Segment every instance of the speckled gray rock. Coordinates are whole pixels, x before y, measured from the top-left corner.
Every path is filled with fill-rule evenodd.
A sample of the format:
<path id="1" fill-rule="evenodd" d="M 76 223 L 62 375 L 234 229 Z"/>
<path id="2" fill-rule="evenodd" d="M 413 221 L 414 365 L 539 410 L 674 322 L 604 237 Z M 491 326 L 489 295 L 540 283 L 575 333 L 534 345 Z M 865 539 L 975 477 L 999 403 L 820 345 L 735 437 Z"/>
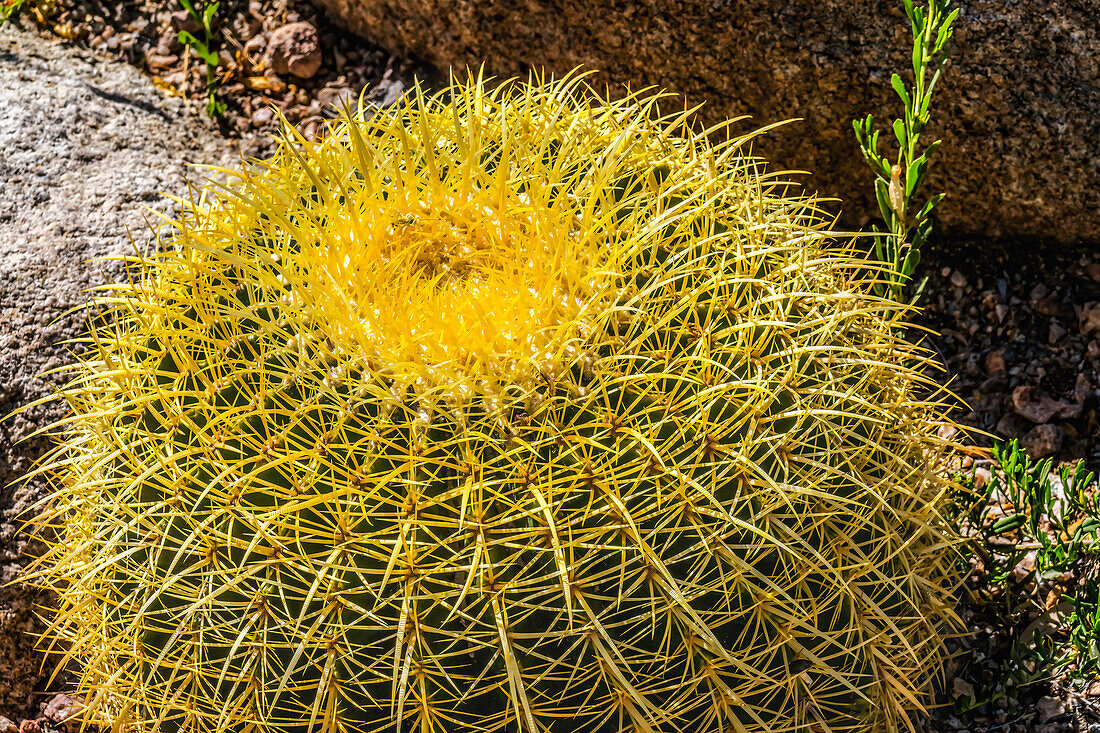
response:
<path id="1" fill-rule="evenodd" d="M 146 206 L 165 211 L 170 207 L 161 192 L 185 194 L 188 180 L 202 180 L 205 172 L 187 168 L 187 163 L 231 164 L 237 156 L 216 132 L 186 112 L 178 101 L 167 98 L 130 66 L 99 60 L 70 47 L 49 43 L 10 24 L 0 28 L 0 414 L 5 415 L 51 393 L 61 378 L 38 376 L 65 363 L 68 352 L 62 342 L 81 333 L 82 316 L 65 312 L 86 301 L 85 289 L 118 277 L 118 263 L 90 261 L 131 252 L 130 234 L 139 244 L 150 240 Z M 22 585 L 9 585 L 34 551 L 21 529 L 20 514 L 44 494 L 42 481 L 18 482 L 48 446 L 44 437 L 27 439 L 35 430 L 60 416 L 59 405 L 38 406 L 0 422 L 0 583 L 0 678 L 0 713 L 10 717 L 38 714 L 46 679 L 38 673 L 42 657 L 34 651 L 35 603 L 47 600 Z"/>
<path id="2" fill-rule="evenodd" d="M 579 65 L 604 72 L 601 81 L 663 87 L 706 105 L 702 114 L 707 122 L 750 113 L 758 124 L 803 117 L 759 141 L 755 149 L 780 167 L 811 171 L 810 187 L 843 200 L 854 221 L 873 209 L 871 181 L 852 138 L 851 120 L 872 111 L 880 117 L 898 108 L 889 86 L 890 72 L 908 69 L 911 45 L 901 3 L 896 0 L 824 0 L 815 3 L 780 0 L 673 0 L 625 2 L 579 0 L 319 0 L 349 26 L 383 48 L 416 55 L 441 69 L 485 66 L 489 73 L 507 76 L 543 67 L 561 74 Z M 957 52 L 945 76 L 928 135 L 944 138 L 929 183 L 951 195 L 940 210 L 941 223 L 956 232 L 989 236 L 1010 235 L 1060 242 L 1100 240 L 1100 0 L 958 0 Z"/>

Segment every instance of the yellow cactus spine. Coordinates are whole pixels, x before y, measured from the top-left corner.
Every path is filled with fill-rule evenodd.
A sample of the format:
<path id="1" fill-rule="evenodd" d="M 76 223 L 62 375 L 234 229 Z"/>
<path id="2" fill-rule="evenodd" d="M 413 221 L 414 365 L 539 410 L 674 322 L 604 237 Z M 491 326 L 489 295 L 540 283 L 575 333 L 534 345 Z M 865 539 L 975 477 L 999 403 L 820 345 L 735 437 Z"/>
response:
<path id="1" fill-rule="evenodd" d="M 487 89 L 478 81 L 429 96 L 417 90 L 393 115 L 345 116 L 322 141 L 287 140 L 272 161 L 242 172 L 181 214 L 168 247 L 136 259 L 134 279 L 105 297 L 66 394 L 73 413 L 58 430 L 65 437 L 45 467 L 59 482 L 43 524 L 62 530 L 36 571 L 61 598 L 52 637 L 81 667 L 89 717 L 118 729 L 449 733 L 510 731 L 568 733 L 893 730 L 925 699 L 940 662 L 953 580 L 935 504 L 946 490 L 944 445 L 934 435 L 942 416 L 918 350 L 901 340 L 893 306 L 871 296 L 852 252 L 824 246 L 827 235 L 810 202 L 784 196 L 742 148 L 748 137 L 715 144 L 691 129 L 691 114 L 663 115 L 653 93 L 608 102 L 572 78 Z"/>

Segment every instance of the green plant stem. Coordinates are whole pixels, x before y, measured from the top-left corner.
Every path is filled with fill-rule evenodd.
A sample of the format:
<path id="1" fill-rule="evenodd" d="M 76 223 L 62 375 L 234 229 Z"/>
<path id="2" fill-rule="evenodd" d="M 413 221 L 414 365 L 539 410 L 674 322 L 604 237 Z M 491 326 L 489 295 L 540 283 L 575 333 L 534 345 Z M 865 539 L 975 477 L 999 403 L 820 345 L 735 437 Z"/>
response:
<path id="1" fill-rule="evenodd" d="M 0 25 L 1 25 L 16 13 L 20 8 L 24 4 L 25 0 L 0 0 Z"/>
<path id="2" fill-rule="evenodd" d="M 187 31 L 180 31 L 178 38 L 181 43 L 195 51 L 206 67 L 206 87 L 207 97 L 206 112 L 212 117 L 221 117 L 225 111 L 225 105 L 216 99 L 217 81 L 218 54 L 214 47 L 213 19 L 219 7 L 219 2 L 213 2 L 204 6 L 201 13 L 190 0 L 179 0 L 190 17 L 200 25 L 203 31 L 204 38 L 200 40 Z"/>
<path id="3" fill-rule="evenodd" d="M 876 230 L 875 253 L 886 271 L 886 278 L 877 284 L 876 292 L 901 303 L 904 296 L 903 290 L 919 264 L 921 247 L 931 232 L 931 211 L 944 195 L 938 194 L 927 199 L 914 214 L 911 203 L 920 189 L 927 172 L 929 158 L 939 144 L 937 140 L 921 150 L 920 137 L 929 120 L 932 95 L 950 52 L 949 44 L 958 10 L 950 10 L 951 0 L 929 0 L 927 7 L 913 5 L 913 0 L 903 0 L 912 27 L 913 45 L 912 57 L 913 85 L 907 89 L 898 73 L 891 76 L 891 85 L 903 105 L 903 115 L 893 121 L 891 128 L 898 144 L 897 160 L 892 164 L 878 152 L 878 132 L 872 115 L 852 123 L 862 154 L 875 173 L 875 192 L 881 215 L 886 224 L 885 231 Z"/>

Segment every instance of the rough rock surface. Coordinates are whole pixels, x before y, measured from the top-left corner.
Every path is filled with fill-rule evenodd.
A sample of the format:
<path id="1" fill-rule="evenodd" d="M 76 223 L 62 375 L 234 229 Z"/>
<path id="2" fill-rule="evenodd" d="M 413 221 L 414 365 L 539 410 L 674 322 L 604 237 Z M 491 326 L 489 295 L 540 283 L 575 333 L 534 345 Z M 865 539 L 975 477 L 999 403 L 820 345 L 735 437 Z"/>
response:
<path id="1" fill-rule="evenodd" d="M 756 149 L 782 167 L 814 172 L 808 184 L 825 196 L 840 196 L 855 223 L 873 210 L 871 181 L 852 138 L 851 119 L 873 111 L 880 118 L 898 108 L 889 86 L 890 74 L 910 67 L 908 24 L 897 0 L 830 0 L 792 3 L 775 0 L 684 0 L 637 2 L 583 0 L 319 0 L 357 32 L 387 49 L 416 55 L 439 68 L 486 65 L 488 72 L 509 76 L 542 67 L 560 73 L 580 65 L 602 70 L 606 81 L 659 86 L 684 94 L 691 103 L 707 102 L 703 115 L 708 122 L 748 113 L 759 125 L 795 117 L 805 118 L 770 134 Z M 1100 0 L 1070 0 L 1053 6 L 1044 0 L 960 0 L 955 54 L 943 82 L 927 137 L 942 136 L 945 142 L 934 164 L 931 186 L 951 193 L 941 208 L 940 222 L 952 231 L 994 237 L 1013 235 L 1054 242 L 1100 241 L 1100 50 Z"/>
<path id="2" fill-rule="evenodd" d="M 224 141 L 185 111 L 178 100 L 167 98 L 136 70 L 124 64 L 103 61 L 70 47 L 51 44 L 10 24 L 0 28 L 0 416 L 50 394 L 62 377 L 38 376 L 67 362 L 69 349 L 62 342 L 80 334 L 83 316 L 66 312 L 86 301 L 85 289 L 118 277 L 119 264 L 89 260 L 132 252 L 130 234 L 139 245 L 150 240 L 147 206 L 166 211 L 170 204 L 160 193 L 185 194 L 187 180 L 201 180 L 207 173 L 187 167 L 187 163 L 230 164 L 234 162 Z M 10 585 L 35 549 L 21 530 L 21 514 L 45 493 L 42 481 L 18 481 L 48 447 L 47 439 L 30 435 L 62 414 L 59 404 L 37 406 L 0 422 L 0 712 L 35 717 L 46 700 L 46 676 L 40 674 L 41 655 L 34 651 L 34 633 L 41 628 L 33 606 L 50 600 L 20 584 Z"/>

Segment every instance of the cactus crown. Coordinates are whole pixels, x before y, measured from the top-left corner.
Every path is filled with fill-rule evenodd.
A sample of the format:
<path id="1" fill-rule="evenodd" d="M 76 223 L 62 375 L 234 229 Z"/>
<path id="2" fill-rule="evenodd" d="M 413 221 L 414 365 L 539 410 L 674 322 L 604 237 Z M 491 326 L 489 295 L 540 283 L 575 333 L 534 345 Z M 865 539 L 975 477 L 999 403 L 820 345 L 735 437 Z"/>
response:
<path id="1" fill-rule="evenodd" d="M 307 153 L 325 190 L 289 230 L 294 241 L 316 241 L 321 245 L 296 252 L 290 292 L 301 293 L 301 309 L 327 324 L 344 350 L 369 355 L 397 378 L 414 380 L 424 388 L 492 392 L 510 384 L 526 384 L 533 375 L 563 363 L 565 343 L 577 337 L 576 326 L 606 303 L 616 251 L 602 246 L 609 226 L 605 209 L 578 206 L 576 195 L 582 186 L 594 192 L 601 188 L 600 172 L 568 167 L 572 147 L 592 155 L 600 141 L 584 138 L 584 126 L 560 118 L 562 99 L 551 94 L 535 101 L 482 94 L 470 87 L 448 98 L 421 98 L 402 115 L 376 118 L 364 127 L 352 123 Z M 286 156 L 276 175 L 287 185 L 271 190 L 278 195 L 314 184 L 303 177 L 297 160 Z M 630 141 L 628 151 L 598 151 L 613 171 L 622 160 L 638 156 L 639 141 Z M 496 130 L 501 117 L 514 124 Z"/>
<path id="2" fill-rule="evenodd" d="M 452 87 L 431 97 L 418 94 L 403 112 L 342 124 L 319 144 L 299 140 L 285 147 L 259 178 L 243 178 L 249 195 L 215 226 L 226 241 L 256 236 L 258 220 L 266 256 L 289 263 L 278 272 L 298 311 L 324 324 L 327 335 L 351 352 L 367 355 L 396 379 L 452 393 L 492 394 L 507 386 L 528 388 L 539 375 L 556 375 L 577 357 L 576 345 L 596 319 L 615 303 L 624 276 L 677 229 L 691 230 L 682 221 L 697 205 L 736 201 L 740 209 L 759 172 L 751 161 L 736 156 L 748 136 L 715 148 L 688 128 L 688 114 L 666 116 L 657 125 L 659 95 L 635 96 L 598 105 L 586 100 L 576 77 L 547 88 L 508 95 L 506 86 L 489 93 L 482 86 Z M 269 212 L 289 207 L 294 214 L 278 218 Z M 753 214 L 730 210 L 731 218 Z"/>
<path id="3" fill-rule="evenodd" d="M 870 296 L 848 251 L 823 249 L 825 234 L 809 202 L 781 196 L 736 139 L 715 145 L 691 130 L 689 112 L 663 116 L 652 93 L 605 102 L 569 78 L 545 84 L 456 85 L 437 96 L 417 93 L 394 115 L 344 117 L 321 143 L 288 139 L 271 162 L 242 172 L 182 213 L 169 247 L 137 259 L 138 275 L 105 298 L 66 396 L 74 412 L 49 463 L 61 482 L 42 524 L 65 529 L 38 566 L 38 577 L 61 594 L 54 635 L 82 665 L 90 716 L 159 730 L 657 732 L 892 728 L 926 691 L 940 655 L 951 575 L 934 503 L 946 489 L 936 403 L 916 396 L 929 384 L 913 367 L 925 357 L 898 338 L 892 306 Z"/>

